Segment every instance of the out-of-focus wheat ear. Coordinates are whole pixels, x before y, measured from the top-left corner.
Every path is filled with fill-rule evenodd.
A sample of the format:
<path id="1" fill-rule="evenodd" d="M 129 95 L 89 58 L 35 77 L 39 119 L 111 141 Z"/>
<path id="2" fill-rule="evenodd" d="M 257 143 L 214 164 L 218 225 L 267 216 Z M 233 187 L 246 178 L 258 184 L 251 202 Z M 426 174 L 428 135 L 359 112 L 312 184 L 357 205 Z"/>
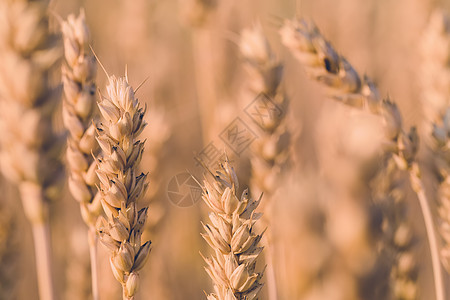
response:
<path id="1" fill-rule="evenodd" d="M 388 151 L 381 154 L 381 162 L 377 168 L 375 173 L 370 180 L 373 204 L 380 209 L 383 214 L 381 230 L 382 234 L 378 246 L 380 254 L 379 263 L 389 270 L 390 277 L 381 279 L 388 281 L 389 293 L 393 299 L 408 299 L 413 300 L 419 297 L 417 279 L 418 268 L 417 263 L 418 259 L 414 245 L 416 241 L 415 234 L 411 225 L 411 221 L 408 217 L 408 207 L 404 189 L 406 180 L 391 153 Z"/>
<path id="2" fill-rule="evenodd" d="M 92 154 L 97 154 L 99 148 L 95 138 L 94 120 L 96 116 L 95 104 L 96 86 L 95 82 L 96 70 L 95 57 L 91 54 L 89 49 L 90 33 L 86 23 L 84 11 L 80 11 L 79 17 L 71 14 L 61 25 L 63 35 L 65 63 L 62 69 L 62 78 L 64 90 L 63 115 L 64 124 L 69 134 L 66 155 L 69 177 L 69 189 L 72 195 L 80 204 L 82 218 L 88 227 L 88 239 L 90 248 L 93 300 L 99 299 L 98 287 L 97 254 L 97 238 L 95 226 L 98 217 L 101 211 L 100 199 L 97 195 L 96 185 L 98 181 L 95 171 L 96 165 Z"/>
<path id="3" fill-rule="evenodd" d="M 238 195 L 239 184 L 234 170 L 227 160 L 220 167 L 212 181 L 205 180 L 203 184 L 203 200 L 211 210 L 209 216 L 210 222 L 203 225 L 205 232 L 202 236 L 215 252 L 211 257 L 204 258 L 207 265 L 206 270 L 213 282 L 215 292 L 208 295 L 208 299 L 225 300 L 231 299 L 242 300 L 258 299 L 258 294 L 263 285 L 262 280 L 264 270 L 256 272 L 256 264 L 262 251 L 260 244 L 262 235 L 255 232 L 254 225 L 261 215 L 254 212 L 260 200 L 253 200 L 246 189 L 242 194 Z"/>
<path id="4" fill-rule="evenodd" d="M 439 226 L 440 237 L 443 241 L 443 245 L 440 252 L 443 265 L 449 274 L 450 272 L 450 226 L 450 160 L 448 156 L 449 151 L 450 117 L 450 107 L 448 107 L 446 112 L 438 123 L 434 123 L 432 135 L 434 144 L 433 148 L 434 170 L 435 179 L 437 180 L 439 184 L 437 193 L 438 201 L 438 212 L 440 221 Z"/>
<path id="5" fill-rule="evenodd" d="M 367 108 L 373 113 L 382 117 L 386 130 L 387 146 L 400 169 L 408 170 L 411 185 L 418 198 L 424 219 L 431 255 L 437 300 L 445 300 L 445 295 L 436 234 L 433 218 L 422 180 L 420 170 L 415 158 L 418 148 L 419 140 L 416 128 L 411 128 L 409 132 L 405 131 L 402 126 L 401 114 L 396 105 L 388 99 L 380 98 L 376 86 L 366 77 L 362 79 L 348 61 L 335 50 L 332 46 L 322 35 L 315 25 L 305 20 L 286 20 L 280 31 L 283 43 L 291 52 L 305 67 L 306 72 L 311 78 L 328 87 L 330 97 L 356 108 Z"/>
<path id="6" fill-rule="evenodd" d="M 101 242 L 110 250 L 110 261 L 113 274 L 116 279 L 122 286 L 124 300 L 134 299 L 139 283 L 139 270 L 143 268 L 148 257 L 151 247 L 151 241 L 141 243 L 141 235 L 146 222 L 148 207 L 137 209 L 148 187 L 147 174 L 137 172 L 143 154 L 144 142 L 139 140 L 139 136 L 147 124 L 144 119 L 145 110 L 141 107 L 132 87 L 129 85 L 127 77 L 117 78 L 111 75 L 108 79 L 107 96 L 103 96 L 98 105 L 103 118 L 99 126 L 97 140 L 103 152 L 97 159 L 98 168 L 97 173 L 99 180 L 99 191 L 101 203 L 107 219 L 100 217 L 96 225 Z"/>
<path id="7" fill-rule="evenodd" d="M 242 31 L 239 46 L 241 55 L 249 74 L 250 89 L 253 95 L 254 101 L 262 101 L 258 106 L 266 105 L 270 107 L 267 118 L 261 119 L 259 137 L 252 148 L 251 165 L 252 169 L 251 176 L 251 191 L 257 194 L 264 193 L 264 200 L 261 204 L 261 208 L 264 212 L 263 227 L 269 226 L 269 231 L 265 234 L 267 273 L 267 285 L 269 293 L 269 299 L 278 299 L 277 287 L 273 260 L 274 256 L 270 226 L 270 222 L 272 218 L 271 209 L 273 202 L 272 197 L 278 185 L 277 179 L 286 167 L 290 157 L 290 141 L 291 137 L 286 120 L 288 105 L 288 100 L 279 86 L 283 76 L 283 65 L 276 57 L 272 50 L 260 24 Z"/>
<path id="8" fill-rule="evenodd" d="M 441 120 L 449 105 L 450 95 L 450 69 L 447 64 L 450 58 L 450 17 L 441 10 L 434 10 L 431 15 L 427 26 L 422 34 L 420 46 L 421 61 L 420 64 L 419 80 L 421 84 L 422 92 L 421 102 L 426 119 L 426 123 L 427 135 L 432 130 L 431 125 Z"/>
<path id="9" fill-rule="evenodd" d="M 430 18 L 429 23 L 423 34 L 423 43 L 421 44 L 422 62 L 422 71 L 421 76 L 423 100 L 423 108 L 427 118 L 427 134 L 430 138 L 435 180 L 440 184 L 436 195 L 438 199 L 439 231 L 443 244 L 441 251 L 441 260 L 445 269 L 450 273 L 450 200 L 449 196 L 450 186 L 450 160 L 448 156 L 449 147 L 450 119 L 450 70 L 448 63 L 450 56 L 450 17 L 443 12 L 439 10 L 433 12 Z"/>
<path id="10" fill-rule="evenodd" d="M 217 0 L 188 0 L 180 3 L 182 5 L 181 10 L 182 18 L 188 23 L 192 26 L 197 27 L 203 26 L 211 17 L 211 13 L 216 7 L 218 5 Z"/>
<path id="11" fill-rule="evenodd" d="M 63 169 L 59 159 L 65 139 L 54 131 L 52 120 L 60 99 L 60 89 L 52 83 L 52 74 L 61 58 L 62 54 L 59 36 L 49 32 L 47 9 L 48 1 L 0 1 L 0 19 L 2 23 L 0 33 L 0 125 L 2 133 L 0 138 L 1 146 L 0 164 L 4 175 L 18 186 L 26 216 L 32 225 L 36 258 L 38 283 L 40 299 L 45 300 L 55 298 L 52 280 L 51 255 L 49 220 L 49 206 L 51 201 L 58 198 L 59 184 L 63 177 Z"/>
<path id="12" fill-rule="evenodd" d="M 317 27 L 312 23 L 302 20 L 286 20 L 284 25 L 280 31 L 283 43 L 291 52 L 303 65 L 308 76 L 313 79 L 326 86 L 330 97 L 348 105 L 359 108 L 367 107 L 373 112 L 378 112 L 381 100 L 379 93 L 376 87 L 369 78 L 365 76 L 362 78 L 347 60 L 343 56 L 339 55 L 329 42 L 324 38 Z"/>

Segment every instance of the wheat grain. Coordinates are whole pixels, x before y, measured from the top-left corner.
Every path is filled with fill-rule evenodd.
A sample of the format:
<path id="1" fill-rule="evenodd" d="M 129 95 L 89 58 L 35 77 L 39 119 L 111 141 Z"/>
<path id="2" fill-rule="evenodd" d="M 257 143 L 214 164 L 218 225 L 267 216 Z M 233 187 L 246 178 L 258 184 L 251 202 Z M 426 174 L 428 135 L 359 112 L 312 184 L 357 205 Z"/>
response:
<path id="1" fill-rule="evenodd" d="M 142 230 L 147 217 L 147 206 L 138 211 L 138 202 L 144 195 L 148 185 L 146 181 L 147 175 L 142 173 L 136 177 L 137 169 L 142 157 L 144 145 L 138 138 L 147 123 L 144 120 L 145 110 L 140 106 L 133 89 L 128 83 L 127 77 L 118 79 L 111 75 L 107 88 L 108 98 L 103 96 L 98 105 L 104 120 L 98 129 L 98 135 L 97 139 L 104 155 L 97 159 L 98 167 L 97 174 L 100 181 L 99 191 L 101 195 L 101 202 L 107 218 L 100 217 L 97 226 L 101 242 L 111 250 L 110 260 L 113 273 L 116 279 L 122 284 L 123 292 L 123 299 L 133 299 L 138 288 L 139 278 L 138 272 L 144 265 L 149 255 L 151 242 L 148 241 L 141 245 Z"/>
<path id="2" fill-rule="evenodd" d="M 48 210 L 49 202 L 57 197 L 57 184 L 62 178 L 62 168 L 59 161 L 59 155 L 64 141 L 54 133 L 51 120 L 59 101 L 59 90 L 51 85 L 51 73 L 61 56 L 61 49 L 58 42 L 59 38 L 48 31 L 47 1 L 0 1 L 0 91 L 1 131 L 1 162 L 3 174 L 19 187 L 25 213 L 33 228 L 40 299 L 54 299 L 51 271 Z"/>
<path id="3" fill-rule="evenodd" d="M 207 264 L 206 271 L 213 281 L 215 293 L 208 294 L 208 299 L 225 300 L 225 299 L 248 300 L 256 299 L 263 285 L 261 281 L 264 271 L 256 272 L 255 268 L 259 256 L 263 249 L 258 245 L 262 235 L 255 234 L 254 225 L 259 216 L 254 212 L 261 199 L 254 201 L 245 189 L 239 200 L 237 194 L 239 183 L 235 172 L 227 160 L 221 166 L 220 170 L 216 172 L 213 183 L 205 180 L 203 184 L 203 199 L 211 211 L 209 215 L 210 224 L 203 224 L 206 233 L 201 235 L 216 253 L 211 258 L 204 258 Z"/>

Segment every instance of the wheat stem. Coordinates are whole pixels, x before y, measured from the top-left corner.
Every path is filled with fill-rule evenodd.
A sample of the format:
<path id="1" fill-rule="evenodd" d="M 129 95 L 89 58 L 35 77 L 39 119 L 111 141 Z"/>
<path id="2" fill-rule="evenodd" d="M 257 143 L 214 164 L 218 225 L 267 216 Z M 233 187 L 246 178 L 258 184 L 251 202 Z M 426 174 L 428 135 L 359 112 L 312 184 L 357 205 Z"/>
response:
<path id="1" fill-rule="evenodd" d="M 274 248 L 272 244 L 266 241 L 266 245 L 269 245 L 266 250 L 265 263 L 266 261 L 266 281 L 268 293 L 268 299 L 274 300 L 278 299 L 278 292 L 274 267 L 273 256 L 274 258 L 273 248 Z"/>
<path id="2" fill-rule="evenodd" d="M 420 170 L 418 164 L 414 161 L 409 171 L 410 179 L 413 189 L 417 195 L 420 205 L 424 220 L 431 255 L 435 289 L 436 293 L 436 300 L 445 300 L 443 277 L 440 263 L 440 259 L 436 234 L 436 231 L 434 227 L 433 217 L 431 211 L 421 178 L 420 177 Z"/>
<path id="3" fill-rule="evenodd" d="M 205 146 L 209 141 L 211 133 L 210 130 L 214 117 L 214 113 L 217 101 L 216 84 L 216 72 L 214 71 L 215 59 L 214 59 L 212 34 L 211 29 L 207 28 L 199 28 L 195 33 L 192 40 L 195 70 L 195 80 L 198 103 L 199 104 L 202 128 L 202 136 Z"/>
<path id="4" fill-rule="evenodd" d="M 51 248 L 50 241 L 49 222 L 47 221 L 45 222 L 37 222 L 32 225 L 36 259 L 37 276 L 39 289 L 39 296 L 40 300 L 51 300 L 55 299 L 53 286 L 51 264 Z"/>
<path id="5" fill-rule="evenodd" d="M 98 240 L 97 233 L 95 227 L 90 227 L 88 233 L 89 250 L 90 254 L 91 271 L 92 283 L 92 292 L 93 300 L 99 300 L 98 279 L 98 273 L 97 252 L 97 244 Z"/>
<path id="6" fill-rule="evenodd" d="M 217 70 L 217 53 L 215 53 L 216 48 L 214 44 L 214 38 L 213 23 L 208 21 L 213 14 L 217 4 L 215 0 L 211 1 L 197 0 L 183 1 L 181 8 L 184 12 L 185 21 L 193 28 L 192 41 L 192 47 L 196 92 L 200 110 L 200 115 L 202 127 L 202 137 L 205 145 L 209 143 L 211 133 L 210 129 L 214 119 L 214 113 L 217 103 Z"/>
<path id="7" fill-rule="evenodd" d="M 127 292 L 126 286 L 124 283 L 122 286 L 123 293 L 122 294 L 122 299 L 125 300 L 132 300 L 134 299 L 134 295 L 133 297 L 130 297 L 128 296 L 126 290 Z"/>

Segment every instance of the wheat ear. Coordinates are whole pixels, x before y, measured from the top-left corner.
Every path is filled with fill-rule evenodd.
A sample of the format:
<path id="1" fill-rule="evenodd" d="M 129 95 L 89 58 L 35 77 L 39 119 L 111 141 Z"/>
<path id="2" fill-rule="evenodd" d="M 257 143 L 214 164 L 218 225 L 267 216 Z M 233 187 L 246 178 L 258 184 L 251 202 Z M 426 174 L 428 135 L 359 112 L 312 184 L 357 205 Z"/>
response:
<path id="1" fill-rule="evenodd" d="M 243 30 L 241 34 L 240 51 L 250 76 L 251 90 L 255 99 L 259 98 L 266 102 L 269 116 L 265 119 L 261 119 L 260 128 L 260 136 L 252 150 L 251 165 L 252 169 L 251 176 L 251 187 L 254 194 L 264 193 L 265 197 L 261 206 L 266 217 L 262 219 L 266 227 L 272 218 L 271 210 L 272 198 L 277 186 L 277 180 L 289 157 L 290 135 L 285 120 L 288 100 L 279 87 L 282 77 L 283 65 L 275 56 L 263 32 L 261 25 L 257 24 L 253 28 Z M 278 295 L 274 265 L 273 237 L 269 230 L 265 235 L 266 243 L 266 256 L 267 270 L 266 274 L 269 299 L 277 299 Z"/>
<path id="2" fill-rule="evenodd" d="M 430 125 L 441 121 L 449 105 L 450 83 L 450 69 L 448 65 L 450 57 L 450 17 L 441 10 L 436 10 L 431 14 L 429 22 L 422 35 L 422 41 L 420 45 L 421 63 L 420 81 L 422 89 L 421 96 L 423 110 L 425 114 L 427 134 L 431 131 Z"/>
<path id="3" fill-rule="evenodd" d="M 136 177 L 138 167 L 142 157 L 144 145 L 138 138 L 147 123 L 144 121 L 145 109 L 141 108 L 133 89 L 128 83 L 128 79 L 111 76 L 107 88 L 108 97 L 103 96 L 98 104 L 103 119 L 98 130 L 97 140 L 103 152 L 103 156 L 97 159 L 98 167 L 97 174 L 100 181 L 99 191 L 101 195 L 101 203 L 107 218 L 99 217 L 97 227 L 101 242 L 111 250 L 110 260 L 113 273 L 116 279 L 123 285 L 123 299 L 132 300 L 137 291 L 139 280 L 138 270 L 142 269 L 149 255 L 151 242 L 141 243 L 142 230 L 145 224 L 148 206 L 138 210 L 138 205 L 145 193 L 148 185 L 146 181 L 147 174 L 142 173 Z"/>
<path id="4" fill-rule="evenodd" d="M 274 193 L 276 184 L 276 178 L 288 160 L 289 152 L 290 135 L 285 120 L 288 100 L 279 87 L 282 78 L 283 70 L 283 64 L 277 60 L 274 53 L 273 53 L 260 25 L 256 25 L 251 29 L 244 30 L 241 35 L 240 47 L 240 51 L 250 75 L 251 81 L 251 87 L 255 98 L 259 96 L 266 96 L 270 102 L 268 111 L 270 115 L 264 121 L 259 124 L 262 130 L 262 136 L 258 141 L 258 145 L 253 149 L 252 166 L 252 191 L 259 193 L 264 191 L 265 199 Z"/>
<path id="5" fill-rule="evenodd" d="M 393 299 L 413 300 L 418 298 L 417 275 L 417 258 L 414 252 L 414 245 L 415 239 L 413 231 L 408 218 L 408 204 L 406 201 L 404 189 L 405 179 L 403 175 L 391 153 L 385 152 L 381 154 L 381 163 L 377 168 L 375 173 L 370 179 L 370 183 L 373 205 L 381 209 L 383 216 L 381 227 L 382 234 L 379 247 L 380 261 L 390 272 L 390 278 L 382 278 L 389 280 L 387 286 Z"/>
<path id="6" fill-rule="evenodd" d="M 203 224 L 206 233 L 201 235 L 216 253 L 211 258 L 204 258 L 207 264 L 206 271 L 213 281 L 215 293 L 208 294 L 208 300 L 249 300 L 256 299 L 263 285 L 261 281 L 264 271 L 259 272 L 255 271 L 257 260 L 263 249 L 259 244 L 262 234 L 258 235 L 254 231 L 254 225 L 260 215 L 253 212 L 259 204 L 261 198 L 256 201 L 249 196 L 248 189 L 244 190 L 240 198 L 237 195 L 239 184 L 235 171 L 226 160 L 217 172 L 212 182 L 205 180 L 203 184 L 203 199 L 211 211 L 209 215 L 210 224 Z"/>
<path id="7" fill-rule="evenodd" d="M 59 101 L 59 90 L 51 86 L 51 74 L 61 57 L 61 48 L 58 43 L 59 38 L 48 31 L 47 1 L 0 1 L 0 105 L 2 134 L 1 138 L 1 163 L 3 175 L 18 185 L 26 216 L 32 225 L 36 257 L 38 286 L 41 300 L 54 299 L 51 265 L 51 253 L 48 209 L 50 201 L 57 198 L 56 183 L 63 177 L 62 168 L 58 158 L 64 141 L 54 133 L 52 126 L 52 118 Z"/>
<path id="8" fill-rule="evenodd" d="M 315 25 L 303 20 L 297 20 L 291 21 L 287 20 L 280 32 L 284 45 L 289 48 L 295 57 L 304 65 L 307 72 L 313 79 L 320 82 L 329 87 L 330 96 L 335 99 L 353 107 L 361 108 L 366 107 L 373 113 L 381 116 L 384 122 L 386 130 L 386 138 L 393 156 L 399 168 L 408 170 L 411 186 L 416 193 L 419 201 L 424 219 L 431 255 L 437 300 L 443 300 L 445 294 L 437 244 L 436 232 L 434 228 L 433 218 L 421 179 L 420 169 L 415 159 L 419 142 L 416 130 L 412 128 L 408 134 L 404 132 L 400 113 L 396 105 L 389 100 L 382 100 L 374 84 L 366 77 L 362 79 L 348 61 L 337 53 L 328 41 L 324 38 Z"/>
<path id="9" fill-rule="evenodd" d="M 337 53 L 331 45 L 321 34 L 315 25 L 304 20 L 286 20 L 284 25 L 280 31 L 283 44 L 289 49 L 296 59 L 300 61 L 304 66 L 308 76 L 328 87 L 330 97 L 348 105 L 359 108 L 368 107 L 373 113 L 379 113 L 381 99 L 378 90 L 371 80 L 367 77 L 361 78 L 356 71 L 348 61 Z"/>
<path id="10" fill-rule="evenodd" d="M 81 11 L 78 17 L 70 14 L 66 21 L 62 22 L 62 28 L 64 44 L 64 52 L 66 63 L 63 67 L 62 72 L 65 100 L 63 104 L 63 116 L 64 124 L 69 133 L 66 155 L 69 174 L 69 188 L 72 195 L 80 204 L 83 219 L 88 227 L 88 239 L 90 250 L 92 285 L 93 300 L 99 299 L 98 285 L 97 250 L 97 238 L 95 224 L 101 210 L 100 199 L 97 195 L 97 189 L 95 185 L 98 181 L 95 171 L 96 165 L 92 155 L 96 153 L 99 147 L 95 139 L 95 127 L 93 123 L 96 88 L 95 82 L 96 68 L 95 56 L 91 55 L 88 45 L 90 38 L 89 30 L 86 23 L 84 11 Z"/>
<path id="11" fill-rule="evenodd" d="M 450 106 L 445 114 L 442 118 L 441 122 L 434 125 L 433 136 L 435 144 L 433 148 L 433 155 L 435 166 L 435 175 L 439 183 L 438 194 L 438 212 L 440 221 L 439 228 L 440 234 L 443 241 L 443 246 L 440 253 L 442 262 L 445 269 L 450 273 L 450 161 L 448 155 L 450 150 L 449 146 L 450 124 Z"/>
<path id="12" fill-rule="evenodd" d="M 428 124 L 432 124 L 433 128 L 427 134 L 431 135 L 432 151 L 434 162 L 434 173 L 435 177 L 439 183 L 439 187 L 437 193 L 438 200 L 439 230 L 443 242 L 443 246 L 440 253 L 442 262 L 445 269 L 450 273 L 450 161 L 448 154 L 450 149 L 449 145 L 450 127 L 450 98 L 449 94 L 450 90 L 450 69 L 448 65 L 448 61 L 450 57 L 450 18 L 441 11 L 435 11 L 431 16 L 429 23 L 424 33 L 424 42 L 422 46 L 422 63 L 423 77 L 421 75 L 423 91 L 423 106 L 428 118 Z"/>

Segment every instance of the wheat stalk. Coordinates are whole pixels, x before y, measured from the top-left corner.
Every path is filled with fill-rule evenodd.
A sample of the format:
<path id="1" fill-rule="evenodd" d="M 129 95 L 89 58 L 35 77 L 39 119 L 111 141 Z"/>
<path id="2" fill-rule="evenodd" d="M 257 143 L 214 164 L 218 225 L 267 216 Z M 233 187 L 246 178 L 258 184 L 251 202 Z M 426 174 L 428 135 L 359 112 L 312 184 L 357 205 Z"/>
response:
<path id="1" fill-rule="evenodd" d="M 69 133 L 66 155 L 69 172 L 69 188 L 72 195 L 80 204 L 83 219 L 88 227 L 88 238 L 90 250 L 93 300 L 99 299 L 98 287 L 97 249 L 97 239 L 95 223 L 101 211 L 100 199 L 97 195 L 96 183 L 97 185 L 96 165 L 92 155 L 97 152 L 98 147 L 95 137 L 95 127 L 93 123 L 96 87 L 95 82 L 96 68 L 95 57 L 89 53 L 88 45 L 90 38 L 89 30 L 86 23 L 84 11 L 80 11 L 78 18 L 71 14 L 61 25 L 63 34 L 64 46 L 64 53 L 66 62 L 62 70 L 62 79 L 64 86 L 65 101 L 63 103 L 63 116 L 64 124 Z"/>
<path id="2" fill-rule="evenodd" d="M 26 216 L 32 225 L 35 248 L 40 300 L 54 299 L 53 285 L 52 281 L 48 208 L 51 200 L 57 198 L 56 183 L 62 176 L 62 169 L 58 157 L 63 144 L 53 131 L 51 119 L 59 101 L 59 91 L 51 86 L 51 73 L 61 56 L 61 50 L 58 43 L 59 38 L 48 31 L 47 1 L 0 1 L 0 95 L 1 127 L 2 131 L 1 140 L 2 147 L 1 160 L 3 175 L 18 185 Z"/>
<path id="3" fill-rule="evenodd" d="M 418 197 L 425 223 L 432 261 L 435 284 L 436 296 L 438 300 L 444 300 L 444 292 L 442 274 L 439 262 L 436 233 L 430 208 L 424 190 L 419 167 L 415 160 L 418 146 L 418 136 L 414 127 L 408 134 L 404 132 L 400 113 L 396 105 L 389 100 L 382 100 L 374 84 L 366 77 L 362 79 L 348 61 L 337 53 L 319 31 L 316 26 L 303 20 L 286 21 L 280 32 L 284 45 L 289 48 L 295 57 L 304 64 L 308 75 L 327 86 L 331 97 L 353 107 L 362 108 L 366 107 L 373 113 L 381 116 L 384 121 L 387 146 L 396 162 L 398 169 L 408 169 L 411 185 Z"/>
<path id="4" fill-rule="evenodd" d="M 6 209 L 5 201 L 1 200 L 4 202 L 0 206 L 0 212 L 2 217 L 0 219 L 0 299 L 11 300 L 17 298 L 16 286 L 18 273 L 16 269 L 18 264 L 17 256 L 17 247 L 18 242 L 16 237 L 19 231 L 15 217 L 16 217 L 10 210 Z"/>
<path id="5" fill-rule="evenodd" d="M 66 238 L 69 245 L 67 260 L 65 267 L 66 282 L 66 286 L 64 290 L 64 299 L 68 300 L 91 299 L 94 297 L 91 285 L 92 281 L 88 241 L 86 241 L 86 229 L 82 226 L 78 226 L 71 230 L 71 234 Z"/>
<path id="6" fill-rule="evenodd" d="M 142 173 L 136 177 L 138 167 L 142 157 L 144 145 L 138 138 L 147 123 L 144 120 L 145 110 L 140 105 L 133 89 L 128 83 L 128 77 L 118 78 L 111 76 L 107 88 L 108 97 L 102 96 L 98 106 L 103 117 L 103 121 L 98 129 L 98 135 L 97 140 L 103 152 L 103 156 L 97 159 L 98 167 L 97 174 L 100 181 L 99 191 L 101 195 L 101 203 L 107 218 L 99 217 L 97 226 L 101 242 L 111 250 L 110 260 L 113 273 L 116 279 L 123 285 L 123 299 L 133 299 L 138 288 L 139 278 L 138 272 L 144 265 L 149 255 L 151 242 L 148 241 L 141 245 L 141 235 L 147 216 L 147 207 L 138 210 L 138 204 L 144 195 L 148 185 L 146 181 L 147 175 Z"/>
<path id="7" fill-rule="evenodd" d="M 215 293 L 207 295 L 209 300 L 232 300 L 256 299 L 263 285 L 261 281 L 264 271 L 260 272 L 255 271 L 257 260 L 263 249 L 259 244 L 262 234 L 258 235 L 254 231 L 254 225 L 259 216 L 254 211 L 259 204 L 261 198 L 255 201 L 249 195 L 246 188 L 239 199 L 237 195 L 239 184 L 235 171 L 226 160 L 214 177 L 214 181 L 203 180 L 203 199 L 212 212 L 209 214 L 210 224 L 203 224 L 206 233 L 201 235 L 216 253 L 210 258 L 204 258 L 207 264 L 206 271 L 213 281 Z"/>
<path id="8" fill-rule="evenodd" d="M 217 0 L 189 0 L 179 3 L 182 5 L 181 9 L 183 17 L 191 26 L 199 27 L 204 25 L 210 17 L 211 13 L 216 7 L 218 5 Z"/>
<path id="9" fill-rule="evenodd" d="M 217 75 L 218 62 L 217 54 L 218 48 L 215 42 L 215 31 L 217 22 L 211 21 L 215 14 L 218 0 L 188 0 L 180 2 L 180 9 L 184 20 L 192 29 L 192 55 L 194 66 L 194 76 L 197 98 L 201 118 L 202 136 L 205 146 L 210 142 L 211 134 L 211 128 L 214 123 L 216 107 L 218 102 Z"/>

